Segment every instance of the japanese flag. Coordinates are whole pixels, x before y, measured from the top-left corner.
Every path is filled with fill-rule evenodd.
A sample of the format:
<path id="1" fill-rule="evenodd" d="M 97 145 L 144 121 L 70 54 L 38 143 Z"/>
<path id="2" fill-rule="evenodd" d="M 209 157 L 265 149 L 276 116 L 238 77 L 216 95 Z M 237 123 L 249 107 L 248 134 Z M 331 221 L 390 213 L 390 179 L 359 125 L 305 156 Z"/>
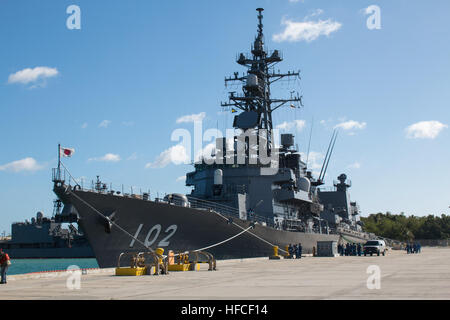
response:
<path id="1" fill-rule="evenodd" d="M 60 147 L 60 155 L 64 157 L 71 157 L 75 151 L 73 148 L 66 148 Z"/>

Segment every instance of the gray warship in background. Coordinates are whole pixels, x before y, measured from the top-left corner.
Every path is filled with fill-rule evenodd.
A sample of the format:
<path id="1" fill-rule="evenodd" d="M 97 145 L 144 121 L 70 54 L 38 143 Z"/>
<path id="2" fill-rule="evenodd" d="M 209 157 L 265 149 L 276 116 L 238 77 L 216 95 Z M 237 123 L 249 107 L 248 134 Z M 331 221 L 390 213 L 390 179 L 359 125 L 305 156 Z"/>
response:
<path id="1" fill-rule="evenodd" d="M 336 137 L 334 133 L 320 176 L 315 180 L 297 151 L 292 133 L 281 135 L 281 146 L 276 149 L 273 134 L 272 112 L 288 103 L 294 107 L 301 105 L 301 95 L 284 99 L 271 98 L 271 85 L 279 79 L 299 76 L 298 72 L 279 73 L 272 67 L 283 60 L 278 49 L 268 53 L 264 46 L 262 15 L 263 9 L 258 9 L 258 30 L 250 54 L 240 54 L 236 63 L 247 68 L 247 72 L 242 76 L 236 73 L 224 82 L 242 82 L 242 94 L 231 92 L 227 103 L 221 105 L 237 113 L 232 126 L 242 132 L 233 137 L 231 147 L 225 138 L 217 138 L 214 162 L 210 163 L 203 159 L 194 164 L 195 170 L 186 175 L 186 185 L 192 187 L 190 195 L 170 194 L 161 199 L 151 199 L 148 193 L 128 194 L 110 188 L 99 180 L 92 189 L 86 189 L 65 179 L 67 169 L 53 169 L 54 192 L 65 206 L 64 212 L 72 217 L 67 221 L 77 221 L 84 231 L 92 247 L 100 267 L 111 267 L 117 265 L 117 260 L 121 252 L 141 252 L 160 247 L 177 252 L 205 249 L 221 259 L 266 256 L 272 255 L 274 244 L 283 250 L 287 245 L 302 243 L 304 253 L 311 253 L 318 241 L 337 241 L 343 237 L 348 241 L 363 242 L 372 236 L 361 231 L 358 205 L 350 200 L 347 190 L 349 186 L 344 175 L 339 176 L 340 182 L 333 191 L 320 191 Z M 272 161 L 263 163 L 259 158 L 263 151 L 271 157 Z"/>
<path id="2" fill-rule="evenodd" d="M 55 209 L 58 210 L 51 218 L 45 217 L 42 212 L 37 212 L 36 217 L 31 218 L 31 221 L 17 222 L 12 224 L 11 229 L 11 238 L 7 240 L 0 240 L 0 248 L 7 252 L 12 259 L 33 258 L 95 258 L 94 253 L 82 231 L 76 228 L 73 224 L 69 224 L 66 229 L 61 221 L 61 212 L 57 209 L 62 206 L 58 199 L 55 203 Z"/>

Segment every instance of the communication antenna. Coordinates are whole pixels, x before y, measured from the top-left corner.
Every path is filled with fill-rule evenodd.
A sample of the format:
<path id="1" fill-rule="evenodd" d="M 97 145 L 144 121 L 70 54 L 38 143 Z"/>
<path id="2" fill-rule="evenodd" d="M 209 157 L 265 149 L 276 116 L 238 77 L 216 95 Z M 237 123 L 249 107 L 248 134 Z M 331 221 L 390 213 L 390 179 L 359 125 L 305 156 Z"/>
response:
<path id="1" fill-rule="evenodd" d="M 336 128 L 333 132 L 332 137 L 330 141 L 324 161 L 322 167 L 318 180 L 319 182 L 323 182 L 324 177 L 326 173 L 327 168 L 331 157 L 337 137 L 337 130 Z"/>
<path id="2" fill-rule="evenodd" d="M 335 139 L 334 139 L 332 147 L 329 155 L 325 169 L 323 175 L 322 180 L 323 180 L 327 170 L 328 166 L 332 153 L 333 152 L 335 143 L 338 135 L 338 131 L 336 131 Z"/>
<path id="3" fill-rule="evenodd" d="M 308 168 L 309 155 L 310 151 L 310 147 L 312 135 L 313 129 L 314 117 L 312 117 L 311 126 L 310 134 L 309 139 L 308 147 L 307 151 L 306 168 Z"/>

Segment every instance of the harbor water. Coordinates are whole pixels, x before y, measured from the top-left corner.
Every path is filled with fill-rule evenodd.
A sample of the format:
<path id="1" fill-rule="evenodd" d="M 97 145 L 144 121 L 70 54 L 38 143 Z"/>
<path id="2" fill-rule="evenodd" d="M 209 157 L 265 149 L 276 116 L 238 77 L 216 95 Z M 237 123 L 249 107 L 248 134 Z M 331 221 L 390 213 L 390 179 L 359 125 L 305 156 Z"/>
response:
<path id="1" fill-rule="evenodd" d="M 66 270 L 69 266 L 76 265 L 81 269 L 88 268 L 98 268 L 97 262 L 95 258 L 77 258 L 75 259 L 12 259 L 11 264 L 8 269 L 8 275 L 31 273 L 32 272 L 40 272 L 47 271 Z"/>

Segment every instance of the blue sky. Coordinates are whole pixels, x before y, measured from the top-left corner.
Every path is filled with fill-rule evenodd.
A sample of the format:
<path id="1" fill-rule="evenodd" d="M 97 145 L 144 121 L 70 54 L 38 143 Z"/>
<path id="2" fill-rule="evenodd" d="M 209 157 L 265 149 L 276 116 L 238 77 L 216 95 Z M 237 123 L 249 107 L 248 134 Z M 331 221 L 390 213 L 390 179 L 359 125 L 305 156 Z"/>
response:
<path id="1" fill-rule="evenodd" d="M 260 1 L 28 1 L 1 0 L 0 5 L 0 201 L 0 231 L 10 231 L 10 223 L 32 217 L 39 209 L 49 216 L 52 210 L 51 169 L 57 162 L 57 143 L 76 149 L 74 156 L 64 161 L 74 176 L 89 181 L 99 175 L 108 182 L 150 190 L 152 197 L 167 192 L 189 192 L 181 177 L 193 167 L 187 164 L 159 166 L 167 150 L 177 144 L 171 140 L 171 133 L 179 127 L 193 131 L 193 123 L 176 121 L 189 114 L 203 117 L 203 128 L 231 128 L 232 116 L 229 112 L 221 113 L 220 103 L 228 98 L 223 79 L 235 71 L 245 71 L 235 61 L 236 53 L 249 51 L 256 32 L 256 7 L 263 7 L 266 47 L 282 50 L 284 61 L 276 67 L 284 71 L 301 69 L 302 81 L 294 83 L 284 83 L 272 91 L 277 96 L 288 96 L 291 90 L 300 89 L 305 107 L 299 110 L 281 109 L 274 117 L 276 124 L 293 129 L 301 151 L 306 152 L 312 118 L 314 123 L 310 157 L 316 166 L 320 164 L 333 130 L 338 125 L 340 132 L 327 174 L 328 186 L 343 171 L 353 182 L 350 196 L 360 204 L 364 215 L 381 211 L 419 215 L 449 213 L 449 197 L 450 51 L 448 15 L 450 3 L 444 0 L 430 2 L 409 0 L 369 1 L 272 0 Z M 74 3 L 81 8 L 81 30 L 68 30 L 66 8 Z M 367 29 L 365 8 L 375 4 L 381 9 L 381 29 Z M 304 120 L 297 126 L 292 126 L 292 120 Z"/>

